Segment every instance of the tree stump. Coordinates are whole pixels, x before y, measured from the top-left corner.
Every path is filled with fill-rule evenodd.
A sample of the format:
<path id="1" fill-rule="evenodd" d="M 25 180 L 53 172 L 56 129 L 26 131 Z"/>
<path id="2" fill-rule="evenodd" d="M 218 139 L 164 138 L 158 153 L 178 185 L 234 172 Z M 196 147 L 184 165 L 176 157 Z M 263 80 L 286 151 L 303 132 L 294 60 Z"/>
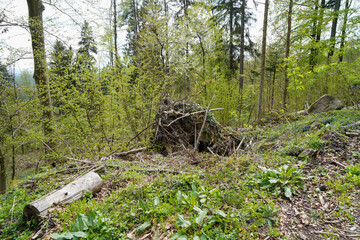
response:
<path id="1" fill-rule="evenodd" d="M 24 216 L 27 221 L 34 219 L 39 220 L 47 214 L 49 209 L 53 206 L 60 203 L 70 203 L 79 199 L 88 191 L 94 193 L 100 191 L 102 184 L 102 180 L 98 174 L 94 172 L 89 172 L 70 183 L 58 190 L 55 190 L 35 201 L 25 206 L 23 212 Z"/>

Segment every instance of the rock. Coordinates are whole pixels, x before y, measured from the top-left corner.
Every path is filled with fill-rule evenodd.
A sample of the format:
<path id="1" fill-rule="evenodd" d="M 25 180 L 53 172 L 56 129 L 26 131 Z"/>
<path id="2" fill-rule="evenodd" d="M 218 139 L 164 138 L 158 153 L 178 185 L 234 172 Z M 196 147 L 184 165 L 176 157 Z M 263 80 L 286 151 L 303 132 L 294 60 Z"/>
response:
<path id="1" fill-rule="evenodd" d="M 312 158 L 316 157 L 317 151 L 312 149 L 306 149 L 302 151 L 298 157 L 300 158 L 304 158 L 309 157 L 307 158 Z"/>
<path id="2" fill-rule="evenodd" d="M 308 111 L 310 113 L 318 113 L 330 111 L 335 110 L 339 110 L 343 108 L 344 106 L 342 102 L 338 99 L 328 94 L 321 96 L 316 102 L 312 103 Z"/>

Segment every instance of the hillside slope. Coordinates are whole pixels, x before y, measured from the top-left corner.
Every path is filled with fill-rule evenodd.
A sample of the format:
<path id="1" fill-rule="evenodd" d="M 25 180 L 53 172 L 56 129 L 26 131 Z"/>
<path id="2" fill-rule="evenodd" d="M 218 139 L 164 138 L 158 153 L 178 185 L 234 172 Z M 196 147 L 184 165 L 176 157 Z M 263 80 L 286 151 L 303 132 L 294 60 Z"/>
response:
<path id="1" fill-rule="evenodd" d="M 190 150 L 185 150 L 168 157 L 149 152 L 141 152 L 121 158 L 105 157 L 99 160 L 70 161 L 64 165 L 62 169 L 42 168 L 40 173 L 27 179 L 35 181 L 30 184 L 19 182 L 11 187 L 6 194 L 0 197 L 0 239 L 30 239 L 35 236 L 42 239 L 146 239 L 360 239 L 360 111 L 343 110 L 314 115 L 286 124 L 269 127 L 259 128 L 243 133 L 247 140 L 245 145 L 234 156 L 226 157 L 195 153 Z M 92 166 L 107 165 L 99 172 L 105 183 L 100 193 L 95 196 L 89 194 L 83 199 L 68 205 L 57 205 L 41 223 L 25 222 L 22 217 L 22 210 L 26 204 L 67 183 L 90 170 Z"/>

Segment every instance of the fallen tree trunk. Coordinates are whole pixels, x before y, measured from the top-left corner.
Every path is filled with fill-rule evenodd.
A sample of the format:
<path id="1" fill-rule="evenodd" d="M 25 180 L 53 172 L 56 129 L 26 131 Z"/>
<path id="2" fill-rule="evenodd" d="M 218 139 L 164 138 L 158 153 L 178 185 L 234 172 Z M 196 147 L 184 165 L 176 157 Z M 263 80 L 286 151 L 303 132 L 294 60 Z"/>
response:
<path id="1" fill-rule="evenodd" d="M 23 212 L 24 216 L 27 221 L 34 219 L 39 220 L 46 215 L 51 207 L 57 204 L 62 203 L 70 203 L 79 199 L 84 195 L 87 190 L 93 193 L 97 192 L 101 189 L 102 185 L 102 180 L 98 174 L 94 172 L 90 172 L 68 184 L 64 187 L 58 190 L 55 190 L 35 201 L 25 206 Z"/>

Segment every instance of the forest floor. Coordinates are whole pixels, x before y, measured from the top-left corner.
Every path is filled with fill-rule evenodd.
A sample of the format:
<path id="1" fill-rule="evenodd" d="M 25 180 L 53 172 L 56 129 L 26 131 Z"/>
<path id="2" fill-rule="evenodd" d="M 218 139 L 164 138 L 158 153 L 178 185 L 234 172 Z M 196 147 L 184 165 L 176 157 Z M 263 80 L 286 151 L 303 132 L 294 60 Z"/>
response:
<path id="1" fill-rule="evenodd" d="M 79 232 L 88 239 L 274 239 L 360 239 L 360 111 L 342 110 L 303 117 L 297 121 L 254 129 L 243 134 L 249 139 L 240 151 L 229 157 L 219 156 L 208 153 L 196 153 L 190 150 L 186 150 L 165 156 L 151 152 L 140 152 L 123 157 L 113 157 L 109 156 L 98 159 L 86 159 L 86 162 L 68 160 L 61 168 L 55 169 L 50 166 L 41 166 L 39 174 L 32 174 L 24 178 L 35 182 L 18 181 L 12 184 L 6 194 L 0 197 L 0 239 L 32 239 L 35 235 L 40 239 L 80 239 Z M 82 199 L 67 205 L 60 204 L 54 207 L 43 221 L 39 223 L 23 221 L 22 212 L 25 205 L 56 188 L 68 183 L 95 167 L 106 165 L 98 172 L 104 182 L 101 191 L 94 196 L 90 193 Z M 30 166 L 24 166 L 24 170 Z"/>

